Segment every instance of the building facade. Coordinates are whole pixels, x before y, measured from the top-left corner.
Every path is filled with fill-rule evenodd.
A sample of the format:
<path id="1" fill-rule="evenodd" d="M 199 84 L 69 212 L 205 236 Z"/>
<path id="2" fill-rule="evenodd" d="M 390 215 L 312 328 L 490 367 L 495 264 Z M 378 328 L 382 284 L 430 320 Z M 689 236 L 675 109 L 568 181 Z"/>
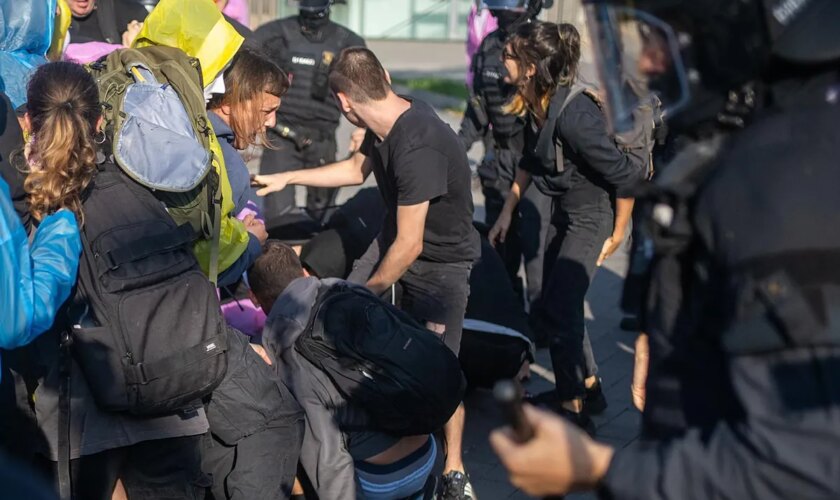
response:
<path id="1" fill-rule="evenodd" d="M 367 39 L 376 40 L 458 41 L 466 40 L 467 26 L 467 19 L 472 3 L 477 0 L 348 0 L 342 4 L 337 4 L 332 7 L 332 16 L 334 20 L 348 27 Z M 293 0 L 248 0 L 251 7 L 251 25 L 255 27 L 270 20 L 295 14 L 297 10 L 297 2 Z M 579 0 L 555 0 L 554 5 L 544 13 L 543 17 L 551 21 L 566 20 L 579 25 L 583 20 Z"/>

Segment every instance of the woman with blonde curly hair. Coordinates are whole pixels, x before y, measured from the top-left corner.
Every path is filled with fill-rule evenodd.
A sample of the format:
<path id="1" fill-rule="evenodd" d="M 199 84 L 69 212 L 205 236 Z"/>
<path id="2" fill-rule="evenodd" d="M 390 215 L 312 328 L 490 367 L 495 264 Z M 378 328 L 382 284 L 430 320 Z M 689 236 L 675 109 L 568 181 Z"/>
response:
<path id="1" fill-rule="evenodd" d="M 34 73 L 29 85 L 25 127 L 31 136 L 27 148 L 27 155 L 30 171 L 24 185 L 29 197 L 30 212 L 36 220 L 41 220 L 45 215 L 63 208 L 73 211 L 81 223 L 84 218 L 81 206 L 81 194 L 94 177 L 96 170 L 96 147 L 95 138 L 98 134 L 105 138 L 101 131 L 102 119 L 97 86 L 90 75 L 79 65 L 66 62 L 57 62 L 45 66 Z"/>
<path id="2" fill-rule="evenodd" d="M 73 498 L 110 499 L 119 478 L 129 498 L 178 498 L 203 499 L 209 480 L 201 471 L 200 440 L 209 427 L 204 409 L 199 403 L 171 413 L 143 417 L 101 408 L 94 398 L 92 380 L 84 374 L 75 356 L 70 357 L 69 368 L 62 360 L 59 338 L 65 331 L 95 327 L 102 320 L 85 304 L 88 298 L 77 293 L 67 304 L 67 309 L 50 331 L 41 336 L 31 355 L 38 379 L 33 389 L 27 384 L 36 422 L 43 438 L 43 446 L 34 447 L 39 456 L 36 462 L 58 489 L 68 484 Z M 98 88 L 93 78 L 82 66 L 67 62 L 55 62 L 38 67 L 29 83 L 24 125 L 30 139 L 25 150 L 29 172 L 24 184 L 33 218 L 39 220 L 60 209 L 72 210 L 82 229 L 83 263 L 99 259 L 99 254 L 90 255 L 87 230 L 103 232 L 103 211 L 112 206 L 114 217 L 143 221 L 149 215 L 139 209 L 161 208 L 152 195 L 117 172 L 117 168 L 97 150 L 105 141 Z M 135 200 L 109 199 L 102 191 L 118 182 L 125 183 L 139 197 Z M 69 395 L 69 410 L 61 411 L 60 399 Z M 59 467 L 59 458 L 69 458 L 69 467 Z M 85 343 L 74 333 L 73 338 L 78 347 Z"/>

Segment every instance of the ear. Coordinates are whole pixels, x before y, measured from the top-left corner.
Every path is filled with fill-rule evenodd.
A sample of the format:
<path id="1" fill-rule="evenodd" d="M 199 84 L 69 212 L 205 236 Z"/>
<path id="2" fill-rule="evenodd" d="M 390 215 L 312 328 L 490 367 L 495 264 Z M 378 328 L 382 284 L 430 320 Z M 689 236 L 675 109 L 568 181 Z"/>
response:
<path id="1" fill-rule="evenodd" d="M 387 83 L 390 85 L 392 84 L 392 81 L 390 73 L 388 70 L 384 70 Z"/>
<path id="2" fill-rule="evenodd" d="M 347 113 L 353 110 L 353 106 L 347 95 L 342 92 L 337 92 L 336 95 L 339 101 L 342 112 Z"/>
<path id="3" fill-rule="evenodd" d="M 535 65 L 533 64 L 529 64 L 525 72 L 525 76 L 530 79 L 531 78 L 536 74 L 537 70 Z"/>
<path id="4" fill-rule="evenodd" d="M 232 112 L 231 107 L 229 104 L 222 104 L 218 109 L 221 113 L 227 117 L 230 117 Z"/>
<path id="5" fill-rule="evenodd" d="M 302 267 L 303 272 L 303 276 L 306 277 L 310 277 L 312 276 L 308 269 L 306 267 Z"/>
<path id="6" fill-rule="evenodd" d="M 95 127 L 95 130 L 98 132 L 102 131 L 102 128 L 104 124 L 104 116 L 100 116 L 97 120 Z"/>

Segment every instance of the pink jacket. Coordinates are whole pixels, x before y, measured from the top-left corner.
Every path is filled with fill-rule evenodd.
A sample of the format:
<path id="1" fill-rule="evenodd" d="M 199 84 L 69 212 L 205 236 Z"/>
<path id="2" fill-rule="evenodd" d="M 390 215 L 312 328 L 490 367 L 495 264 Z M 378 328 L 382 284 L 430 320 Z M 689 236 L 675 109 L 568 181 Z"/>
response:
<path id="1" fill-rule="evenodd" d="M 82 64 L 93 62 L 104 56 L 109 54 L 114 51 L 124 47 L 118 44 L 110 44 L 103 42 L 88 42 L 86 43 L 71 43 L 67 45 L 63 57 L 64 60 L 76 62 Z"/>
<path id="2" fill-rule="evenodd" d="M 223 11 L 224 14 L 234 19 L 247 27 L 250 27 L 250 19 L 249 8 L 247 0 L 229 0 Z"/>
<path id="3" fill-rule="evenodd" d="M 471 62 L 481 43 L 486 36 L 498 28 L 498 23 L 495 17 L 490 14 L 489 10 L 485 9 L 479 10 L 475 3 L 473 3 L 468 18 L 468 30 L 466 47 L 467 65 L 466 83 L 468 87 L 472 87 L 474 75 L 471 70 Z"/>

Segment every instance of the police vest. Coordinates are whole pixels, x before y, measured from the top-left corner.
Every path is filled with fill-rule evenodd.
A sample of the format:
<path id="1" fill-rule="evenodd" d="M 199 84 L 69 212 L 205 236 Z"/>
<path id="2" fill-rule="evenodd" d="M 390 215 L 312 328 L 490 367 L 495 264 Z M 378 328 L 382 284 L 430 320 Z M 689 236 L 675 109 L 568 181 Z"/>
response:
<path id="1" fill-rule="evenodd" d="M 646 433 L 659 437 L 675 436 L 689 426 L 705 426 L 720 418 L 736 417 L 741 410 L 731 388 L 724 360 L 741 357 L 772 356 L 779 363 L 793 351 L 807 349 L 816 354 L 840 347 L 840 235 L 835 228 L 840 201 L 835 192 L 840 179 L 835 163 L 840 117 L 838 106 L 821 102 L 768 113 L 722 146 L 722 138 L 712 138 L 706 144 L 680 153 L 659 176 L 647 202 L 642 203 L 650 257 L 644 329 L 651 333 L 651 365 L 645 421 Z M 821 405 L 806 391 L 801 393 L 802 405 Z M 794 362 L 792 370 L 814 369 L 805 365 L 798 369 Z"/>
<path id="2" fill-rule="evenodd" d="M 474 91 L 484 102 L 489 121 L 492 125 L 494 136 L 499 142 L 505 143 L 509 139 L 522 133 L 524 126 L 524 120 L 516 116 L 507 114 L 503 111 L 504 106 L 509 102 L 516 92 L 515 87 L 504 82 L 507 72 L 502 61 L 502 55 L 505 44 L 504 39 L 505 35 L 502 31 L 496 30 L 488 35 L 483 41 L 473 59 L 474 81 Z"/>
<path id="3" fill-rule="evenodd" d="M 331 22 L 324 27 L 322 35 L 318 41 L 311 40 L 302 33 L 296 16 L 279 21 L 278 26 L 286 42 L 286 48 L 280 65 L 289 74 L 291 85 L 278 114 L 278 121 L 285 124 L 323 131 L 327 135 L 332 135 L 339 123 L 340 111 L 331 95 L 328 83 L 329 66 L 334 59 L 347 44 L 351 34 L 349 30 Z"/>

